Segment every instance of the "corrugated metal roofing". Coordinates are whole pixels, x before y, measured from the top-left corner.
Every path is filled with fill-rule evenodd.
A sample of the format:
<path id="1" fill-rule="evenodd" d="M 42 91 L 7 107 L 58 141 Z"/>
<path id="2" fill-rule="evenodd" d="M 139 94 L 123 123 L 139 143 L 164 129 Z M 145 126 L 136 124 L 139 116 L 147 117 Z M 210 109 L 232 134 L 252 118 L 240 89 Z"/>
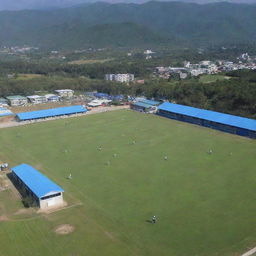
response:
<path id="1" fill-rule="evenodd" d="M 31 166 L 27 164 L 22 164 L 12 168 L 11 169 L 35 195 L 39 198 L 43 197 L 48 194 L 54 192 L 64 192 L 64 190 L 59 186 L 49 179 L 44 175 L 35 169 Z"/>
<path id="2" fill-rule="evenodd" d="M 26 100 L 27 98 L 23 96 L 17 95 L 13 96 L 10 96 L 6 97 L 6 99 L 11 100 L 13 100 L 17 99 Z"/>
<path id="3" fill-rule="evenodd" d="M 0 98 L 0 103 L 8 103 L 8 100 L 4 98 Z"/>
<path id="4" fill-rule="evenodd" d="M 0 108 L 0 117 L 14 115 L 13 112 L 5 108 L 1 107 Z"/>
<path id="5" fill-rule="evenodd" d="M 94 93 L 94 96 L 97 97 L 101 98 L 104 97 L 109 97 L 110 95 L 106 93 Z"/>
<path id="6" fill-rule="evenodd" d="M 145 99 L 146 100 L 139 100 L 140 102 L 151 105 L 153 106 L 158 105 L 161 103 L 158 101 L 149 100 Z"/>
<path id="7" fill-rule="evenodd" d="M 27 96 L 27 98 L 32 99 L 47 98 L 45 96 L 33 95 L 29 96 Z"/>
<path id="8" fill-rule="evenodd" d="M 82 113 L 87 112 L 87 109 L 85 108 L 81 105 L 76 105 L 78 106 L 72 106 L 56 108 L 44 110 L 35 111 L 29 112 L 25 112 L 17 114 L 17 116 L 21 121 L 37 119 L 51 117 L 57 116 L 74 114 L 78 113 Z"/>
<path id="9" fill-rule="evenodd" d="M 73 90 L 69 89 L 62 89 L 58 90 L 56 90 L 54 91 L 60 93 L 71 92 L 75 92 Z"/>
<path id="10" fill-rule="evenodd" d="M 146 108 L 151 108 L 152 106 L 152 105 L 141 102 L 137 102 L 133 103 L 133 105 Z"/>
<path id="11" fill-rule="evenodd" d="M 197 108 L 187 106 L 165 102 L 158 107 L 159 110 L 162 110 L 180 114 L 188 116 L 202 119 L 218 123 L 236 127 L 245 129 L 253 131 L 256 131 L 256 120 L 251 119 L 222 113 L 213 111 L 205 110 Z"/>

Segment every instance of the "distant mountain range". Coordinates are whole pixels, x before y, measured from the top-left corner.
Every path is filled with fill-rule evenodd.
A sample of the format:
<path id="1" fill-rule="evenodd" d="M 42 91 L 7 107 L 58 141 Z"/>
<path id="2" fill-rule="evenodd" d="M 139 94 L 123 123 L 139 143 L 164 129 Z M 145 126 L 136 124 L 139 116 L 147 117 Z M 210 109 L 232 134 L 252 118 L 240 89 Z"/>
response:
<path id="1" fill-rule="evenodd" d="M 1 0 L 0 3 L 0 10 L 14 10 L 37 9 L 42 9 L 59 8 L 75 6 L 75 5 L 80 4 L 87 3 L 100 2 L 99 0 Z M 205 4 L 210 3 L 222 2 L 239 3 L 256 3 L 256 0 L 160 0 L 160 1 L 169 1 L 186 2 Z M 135 3 L 139 4 L 144 3 L 150 1 L 148 0 L 104 0 L 101 2 L 115 3 Z M 157 0 L 154 1 L 159 1 Z"/>
<path id="2" fill-rule="evenodd" d="M 111 4 L 102 3 L 86 4 L 75 7 L 47 10 L 4 11 L 0 12 L 0 45 L 14 46 L 15 45 L 28 45 L 49 48 L 73 48 L 96 47 L 133 47 L 161 45 L 207 46 L 219 44 L 240 43 L 256 41 L 256 5 L 223 3 L 219 3 L 200 5 L 192 3 L 172 2 L 150 2 L 143 4 Z"/>

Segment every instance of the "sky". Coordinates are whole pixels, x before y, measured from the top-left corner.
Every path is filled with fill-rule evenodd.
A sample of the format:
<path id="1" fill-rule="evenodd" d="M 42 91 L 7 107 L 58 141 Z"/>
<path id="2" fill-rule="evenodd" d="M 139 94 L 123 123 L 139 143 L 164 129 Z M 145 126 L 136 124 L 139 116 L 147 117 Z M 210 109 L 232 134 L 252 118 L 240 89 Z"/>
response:
<path id="1" fill-rule="evenodd" d="M 40 9 L 44 8 L 61 7 L 73 6 L 74 5 L 84 3 L 100 1 L 98 0 L 0 0 L 0 10 L 12 10 L 33 9 Z M 148 1 L 146 0 L 100 0 L 102 1 L 114 3 L 119 2 L 127 2 L 142 3 Z M 163 1 L 182 1 L 205 3 L 221 1 L 225 1 L 226 0 L 162 0 Z M 256 0 L 227 0 L 226 1 L 233 2 L 240 2 L 244 3 L 245 2 L 256 3 Z"/>

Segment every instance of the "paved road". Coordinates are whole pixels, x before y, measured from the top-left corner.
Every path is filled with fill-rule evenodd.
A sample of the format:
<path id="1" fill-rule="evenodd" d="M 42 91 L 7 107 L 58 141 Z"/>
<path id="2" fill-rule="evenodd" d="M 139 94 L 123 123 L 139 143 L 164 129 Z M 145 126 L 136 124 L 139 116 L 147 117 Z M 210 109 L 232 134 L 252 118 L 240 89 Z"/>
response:
<path id="1" fill-rule="evenodd" d="M 117 106 L 103 107 L 99 107 L 95 108 L 90 111 L 89 111 L 84 114 L 76 114 L 71 116 L 53 117 L 54 118 L 41 119 L 33 121 L 29 121 L 19 122 L 14 120 L 0 123 L 0 129 L 3 128 L 13 127 L 17 126 L 26 125 L 34 123 L 43 122 L 60 119 L 69 118 L 75 117 L 88 115 L 112 111 L 123 109 L 129 109 L 129 106 L 127 105 L 123 106 Z"/>

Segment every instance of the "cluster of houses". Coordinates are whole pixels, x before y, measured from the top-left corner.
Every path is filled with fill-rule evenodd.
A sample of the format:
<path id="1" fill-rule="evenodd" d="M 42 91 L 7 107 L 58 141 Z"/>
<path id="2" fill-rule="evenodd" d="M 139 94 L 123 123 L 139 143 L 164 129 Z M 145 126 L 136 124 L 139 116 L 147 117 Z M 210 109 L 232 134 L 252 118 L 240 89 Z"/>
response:
<path id="1" fill-rule="evenodd" d="M 19 95 L 9 96 L 4 98 L 0 98 L 0 107 L 4 108 L 10 106 L 14 107 L 17 106 L 25 106 L 28 104 L 42 104 L 50 102 L 56 102 L 64 100 L 64 99 L 69 100 L 74 100 L 78 97 L 74 97 L 74 91 L 70 89 L 63 89 L 61 90 L 55 90 L 55 94 L 38 95 L 24 96 Z M 124 104 L 128 102 L 133 102 L 134 98 L 130 96 L 118 95 L 111 95 L 106 93 L 96 92 L 84 92 L 84 96 L 80 95 L 80 100 L 84 101 L 88 107 L 95 107 L 107 105 L 112 103 L 119 104 Z"/>
<path id="2" fill-rule="evenodd" d="M 190 76 L 195 77 L 204 74 L 216 74 L 220 72 L 224 72 L 237 70 L 246 69 L 256 70 L 256 58 L 251 57 L 246 53 L 238 57 L 238 61 L 237 63 L 230 61 L 225 61 L 219 60 L 214 62 L 209 60 L 202 61 L 198 63 L 194 64 L 190 63 L 189 61 L 185 61 L 183 67 L 156 67 L 154 73 L 157 76 L 164 79 L 167 79 L 178 76 L 179 79 L 185 79 Z"/>
<path id="3" fill-rule="evenodd" d="M 8 96 L 5 98 L 0 98 L 0 106 L 9 106 L 7 105 L 14 106 L 23 106 L 29 103 L 36 104 L 40 104 L 50 102 L 57 102 L 64 98 L 70 99 L 71 98 L 74 96 L 74 91 L 70 89 L 63 89 L 59 90 L 55 90 L 55 94 L 38 95 L 24 96 L 16 95 L 12 96 Z"/>
<path id="4" fill-rule="evenodd" d="M 114 101 L 120 103 L 126 101 L 126 99 L 124 95 L 111 95 L 106 93 L 94 92 L 86 92 L 85 95 L 88 101 L 87 106 L 92 107 L 96 107 L 109 104 Z M 128 98 L 130 98 L 129 96 Z"/>
<path id="5" fill-rule="evenodd" d="M 172 66 L 166 67 L 156 67 L 155 71 L 155 75 L 159 77 L 164 79 L 168 79 L 172 77 L 177 76 L 181 79 L 185 79 L 189 76 L 198 76 L 204 74 L 215 74 L 219 72 L 220 72 L 219 68 L 217 64 L 211 61 L 201 61 L 200 63 L 196 64 L 192 64 L 189 62 L 184 62 L 184 67 L 170 67 Z"/>
<path id="6" fill-rule="evenodd" d="M 14 46 L 12 47 L 4 46 L 0 48 L 0 53 L 9 54 L 9 55 L 18 54 L 24 54 L 32 51 L 36 51 L 40 49 L 37 47 L 32 47 L 28 46 L 24 47 Z"/>

